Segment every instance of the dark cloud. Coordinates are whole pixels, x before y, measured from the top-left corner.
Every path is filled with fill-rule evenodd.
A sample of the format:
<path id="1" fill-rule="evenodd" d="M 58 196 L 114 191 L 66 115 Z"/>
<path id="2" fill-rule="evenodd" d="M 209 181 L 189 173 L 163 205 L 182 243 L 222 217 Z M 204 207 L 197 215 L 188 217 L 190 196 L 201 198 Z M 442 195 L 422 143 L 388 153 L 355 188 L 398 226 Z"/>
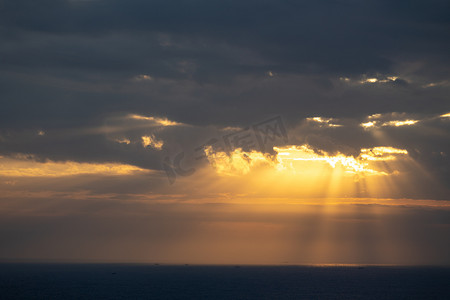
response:
<path id="1" fill-rule="evenodd" d="M 308 143 L 320 149 L 356 155 L 361 148 L 376 146 L 381 142 L 359 125 L 371 114 L 405 113 L 408 117 L 424 120 L 450 111 L 449 92 L 449 1 L 309 1 L 169 1 L 79 1 L 47 0 L 43 1 L 1 1 L 0 6 L 0 151 L 2 155 L 29 153 L 40 159 L 127 163 L 151 169 L 161 169 L 161 156 L 194 149 L 212 137 L 222 137 L 224 133 L 220 128 L 231 126 L 245 127 L 275 115 L 281 115 L 293 143 Z M 387 138 L 383 142 L 409 151 L 411 155 L 445 182 L 449 175 L 448 122 L 438 118 L 406 128 L 380 128 Z M 147 116 L 165 117 L 186 125 L 155 130 L 152 126 L 135 128 L 133 122 L 111 123 L 111 118 L 132 113 Z M 320 128 L 306 123 L 305 119 L 314 116 L 334 118 L 344 126 L 337 128 Z M 143 147 L 139 138 L 151 134 L 165 142 L 162 151 Z M 100 130 L 112 126 L 121 127 L 121 131 L 113 133 Z M 130 139 L 130 145 L 117 143 L 120 138 Z M 378 82 L 364 82 L 375 77 Z"/>

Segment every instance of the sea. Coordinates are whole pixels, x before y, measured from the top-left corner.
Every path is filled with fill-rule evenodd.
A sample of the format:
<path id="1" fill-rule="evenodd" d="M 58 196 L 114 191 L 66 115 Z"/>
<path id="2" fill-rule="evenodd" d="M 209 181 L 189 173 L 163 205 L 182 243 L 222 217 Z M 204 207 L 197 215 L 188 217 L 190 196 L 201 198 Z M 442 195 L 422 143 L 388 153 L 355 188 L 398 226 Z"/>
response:
<path id="1" fill-rule="evenodd" d="M 197 265 L 131 264 L 118 264 L 4 263 L 0 266 L 0 299 L 450 299 L 450 267 L 357 266 L 332 265 L 328 266 L 299 266 Z"/>

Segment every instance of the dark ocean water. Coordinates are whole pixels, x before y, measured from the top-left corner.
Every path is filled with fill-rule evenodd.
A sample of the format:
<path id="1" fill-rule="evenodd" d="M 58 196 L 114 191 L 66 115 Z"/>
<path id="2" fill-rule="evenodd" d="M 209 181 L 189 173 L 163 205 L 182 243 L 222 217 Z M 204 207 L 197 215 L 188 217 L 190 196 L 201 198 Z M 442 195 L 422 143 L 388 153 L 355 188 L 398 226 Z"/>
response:
<path id="1" fill-rule="evenodd" d="M 422 267 L 336 267 L 276 266 L 179 266 L 153 265 L 99 264 L 0 264 L 0 299 L 450 299 L 450 268 Z"/>

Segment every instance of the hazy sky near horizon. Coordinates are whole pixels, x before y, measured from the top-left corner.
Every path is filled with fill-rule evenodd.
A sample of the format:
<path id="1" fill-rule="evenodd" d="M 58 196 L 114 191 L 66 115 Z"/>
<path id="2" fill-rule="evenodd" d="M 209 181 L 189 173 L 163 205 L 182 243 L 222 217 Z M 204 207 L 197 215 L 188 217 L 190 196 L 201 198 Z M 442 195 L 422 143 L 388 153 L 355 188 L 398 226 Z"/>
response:
<path id="1" fill-rule="evenodd" d="M 247 1 L 41 0 L 0 0 L 0 260 L 112 261 L 186 263 L 328 263 L 450 264 L 450 5 L 448 1 L 380 1 L 328 0 L 311 1 L 269 0 Z"/>

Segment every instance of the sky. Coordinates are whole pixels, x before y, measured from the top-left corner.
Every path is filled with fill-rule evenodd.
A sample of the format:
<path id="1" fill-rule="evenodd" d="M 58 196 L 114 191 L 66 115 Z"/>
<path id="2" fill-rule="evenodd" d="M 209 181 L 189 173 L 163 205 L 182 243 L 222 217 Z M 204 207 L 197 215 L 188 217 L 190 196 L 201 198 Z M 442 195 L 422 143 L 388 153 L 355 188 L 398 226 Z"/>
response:
<path id="1" fill-rule="evenodd" d="M 311 1 L 273 0 L 175 1 L 113 0 L 0 0 L 0 261 L 114 262 L 220 264 L 357 264 L 450 265 L 450 5 L 448 1 L 323 0 Z"/>

